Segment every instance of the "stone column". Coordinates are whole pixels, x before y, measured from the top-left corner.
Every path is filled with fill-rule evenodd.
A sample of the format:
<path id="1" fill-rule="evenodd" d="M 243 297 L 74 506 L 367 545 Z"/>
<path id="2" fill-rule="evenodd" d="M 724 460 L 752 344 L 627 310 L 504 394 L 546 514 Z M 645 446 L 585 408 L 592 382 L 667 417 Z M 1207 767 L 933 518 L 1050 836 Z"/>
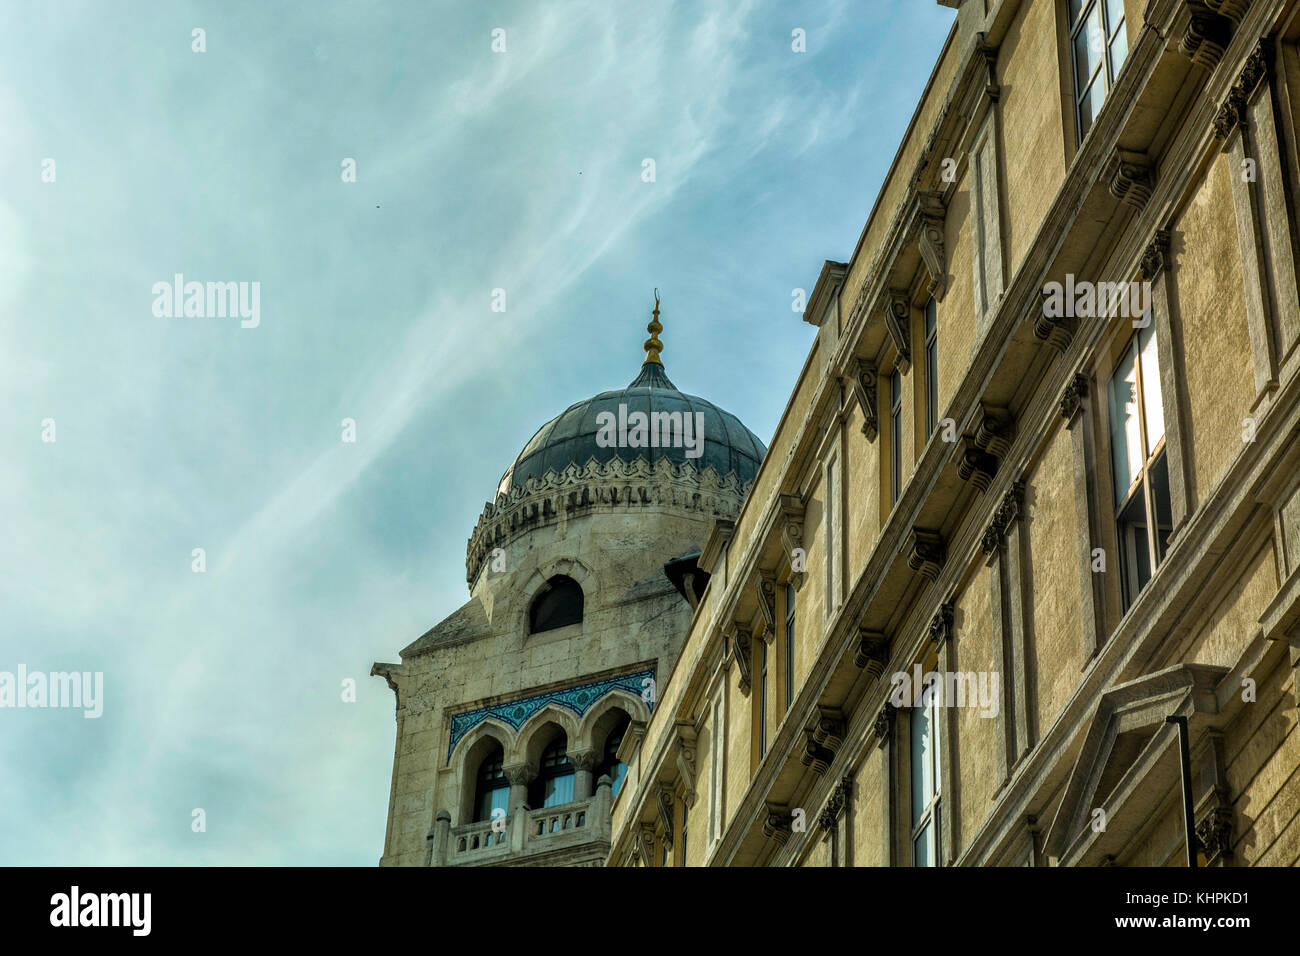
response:
<path id="1" fill-rule="evenodd" d="M 875 720 L 874 729 L 882 754 L 881 779 L 882 857 L 883 865 L 891 867 L 897 865 L 895 830 L 897 823 L 896 785 L 897 781 L 897 763 L 894 742 L 897 709 L 887 700 Z"/>
<path id="2" fill-rule="evenodd" d="M 1083 375 L 1077 373 L 1067 385 L 1060 403 L 1060 410 L 1072 439 L 1076 533 L 1078 552 L 1082 654 L 1085 664 L 1099 652 L 1107 633 L 1105 607 L 1104 576 L 1092 570 L 1092 550 L 1100 546 L 1099 509 L 1102 504 L 1093 490 L 1099 487 L 1109 487 L 1109 482 L 1098 484 L 1095 457 L 1095 434 L 1089 399 L 1089 380 Z M 1108 555 L 1108 574 L 1112 565 L 1118 567 L 1118 555 Z"/>
<path id="3" fill-rule="evenodd" d="M 942 724 L 939 743 L 940 771 L 942 778 L 940 789 L 940 811 L 942 824 L 941 843 L 939 851 L 941 865 L 950 866 L 955 861 L 960 845 L 960 817 L 958 800 L 957 743 L 958 709 L 945 697 L 935 719 Z M 942 604 L 930 624 L 930 638 L 937 646 L 938 672 L 946 692 L 947 675 L 956 672 L 958 664 L 954 645 L 953 624 L 954 610 L 951 604 Z"/>
<path id="4" fill-rule="evenodd" d="M 1026 597 L 1029 587 L 1024 557 L 1029 551 L 1023 519 L 1025 481 L 1018 478 L 1005 493 L 983 537 L 981 545 L 987 559 L 993 626 L 994 667 L 1002 684 L 996 745 L 1004 783 L 1009 777 L 1011 769 L 1030 747 L 1030 725 L 1028 709 L 1028 612 Z"/>
<path id="5" fill-rule="evenodd" d="M 588 814 L 587 823 L 592 829 L 593 839 L 611 839 L 612 790 L 612 780 L 608 774 L 602 774 L 596 783 L 596 788 L 592 806 Z"/>
<path id="6" fill-rule="evenodd" d="M 508 815 L 509 821 L 509 838 L 512 853 L 523 852 L 526 835 L 528 804 L 528 786 L 537 776 L 537 769 L 527 764 L 518 764 L 502 768 L 504 773 L 510 783 L 509 808 Z"/>
<path id="7" fill-rule="evenodd" d="M 1225 140 L 1246 296 L 1246 314 L 1258 403 L 1276 388 L 1280 338 L 1283 352 L 1289 351 L 1298 333 L 1296 277 L 1284 182 L 1276 127 L 1271 77 L 1272 39 L 1264 39 L 1249 58 L 1238 81 L 1229 92 L 1214 121 L 1215 136 Z M 1280 319 L 1282 327 L 1275 329 L 1275 321 Z"/>
<path id="8" fill-rule="evenodd" d="M 1151 318 L 1156 339 L 1170 491 L 1172 528 L 1169 538 L 1171 545 L 1194 507 L 1194 471 L 1190 457 L 1190 447 L 1185 438 L 1186 426 L 1190 421 L 1190 413 L 1187 409 L 1186 380 L 1181 359 L 1181 344 L 1174 337 L 1174 300 L 1170 287 L 1167 264 L 1170 245 L 1170 231 L 1158 230 L 1141 259 L 1141 273 L 1144 280 L 1151 283 Z"/>
<path id="9" fill-rule="evenodd" d="M 503 772 L 510 783 L 509 806 L 509 812 L 512 816 L 516 810 L 526 808 L 528 799 L 528 786 L 537 777 L 537 769 L 527 764 L 519 764 L 503 767 Z"/>
<path id="10" fill-rule="evenodd" d="M 574 790 L 574 801 L 581 801 L 589 799 L 593 794 L 593 771 L 598 762 L 599 756 L 595 750 L 568 752 L 568 759 L 575 769 Z"/>
<path id="11" fill-rule="evenodd" d="M 440 810 L 436 816 L 435 825 L 428 835 L 429 851 L 428 865 L 435 867 L 440 867 L 445 865 L 451 825 L 451 817 L 448 811 Z"/>

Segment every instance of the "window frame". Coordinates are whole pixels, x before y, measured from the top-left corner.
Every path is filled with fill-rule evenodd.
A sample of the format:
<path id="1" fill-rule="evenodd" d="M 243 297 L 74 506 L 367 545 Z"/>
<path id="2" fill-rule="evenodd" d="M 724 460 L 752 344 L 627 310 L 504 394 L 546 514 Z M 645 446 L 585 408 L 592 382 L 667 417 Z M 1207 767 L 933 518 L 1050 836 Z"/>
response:
<path id="1" fill-rule="evenodd" d="M 1110 24 L 1112 0 L 1067 0 L 1066 7 L 1067 43 L 1070 61 L 1070 82 L 1078 145 L 1082 144 L 1109 96 L 1117 77 L 1128 57 L 1127 16 L 1123 0 L 1119 0 L 1119 7 L 1122 12 L 1117 25 Z M 1077 43 L 1094 8 L 1097 10 L 1102 34 L 1101 48 L 1096 65 L 1089 64 L 1088 78 L 1080 90 Z M 1082 117 L 1082 106 L 1086 100 L 1090 100 L 1093 89 L 1097 82 L 1103 82 L 1103 96 L 1091 118 L 1085 127 Z M 1117 67 L 1114 63 L 1113 50 L 1122 30 L 1124 54 Z M 1078 3 L 1078 12 L 1071 17 L 1070 7 Z"/>
<path id="2" fill-rule="evenodd" d="M 1120 596 L 1124 613 L 1128 610 L 1148 584 L 1167 554 L 1167 540 L 1161 543 L 1160 511 L 1154 474 L 1163 465 L 1165 472 L 1164 490 L 1170 495 L 1169 478 L 1168 425 L 1162 423 L 1161 434 L 1148 453 L 1150 424 L 1147 417 L 1146 378 L 1149 370 L 1143 368 L 1144 335 L 1148 333 L 1155 365 L 1156 385 L 1161 391 L 1159 358 L 1154 325 L 1134 331 L 1122 347 L 1106 381 L 1107 416 L 1110 423 L 1107 438 L 1107 449 L 1113 490 L 1111 510 L 1119 567 Z M 1138 441 L 1142 459 L 1126 488 L 1120 488 L 1114 415 L 1114 398 L 1117 378 L 1130 370 L 1134 374 L 1133 401 L 1138 428 Z M 1146 581 L 1141 581 L 1138 570 L 1138 556 L 1133 547 L 1132 535 L 1124 527 L 1132 523 L 1122 517 L 1141 496 L 1142 500 L 1148 573 Z M 1166 510 L 1171 510 L 1172 501 L 1165 501 Z"/>
<path id="3" fill-rule="evenodd" d="M 902 421 L 902 374 L 896 367 L 891 373 L 889 379 L 890 396 L 890 412 L 889 416 L 891 449 L 890 454 L 890 486 L 891 508 L 896 505 L 901 495 Z"/>
<path id="4" fill-rule="evenodd" d="M 932 436 L 938 426 L 938 391 L 937 372 L 938 366 L 937 343 L 937 300 L 931 295 L 926 304 L 923 314 L 922 325 L 925 372 L 926 436 Z"/>
<path id="5" fill-rule="evenodd" d="M 939 856 L 942 846 L 942 777 L 940 709 L 937 704 L 937 694 L 931 694 L 929 702 L 913 708 L 909 711 L 909 764 L 912 769 L 912 778 L 909 782 L 909 844 L 909 858 L 912 865 L 917 867 L 916 846 L 918 838 L 929 828 L 928 832 L 931 854 L 929 866 L 941 866 Z M 926 802 L 919 815 L 916 808 L 918 796 L 916 792 L 916 737 L 920 724 L 915 715 L 921 710 L 926 710 L 929 733 L 931 791 L 925 798 Z"/>
<path id="6" fill-rule="evenodd" d="M 786 603 L 785 612 L 784 637 L 785 649 L 785 708 L 787 713 L 792 706 L 794 693 L 794 641 L 796 633 L 795 621 L 796 607 L 796 593 L 793 582 L 786 582 L 785 599 Z"/>

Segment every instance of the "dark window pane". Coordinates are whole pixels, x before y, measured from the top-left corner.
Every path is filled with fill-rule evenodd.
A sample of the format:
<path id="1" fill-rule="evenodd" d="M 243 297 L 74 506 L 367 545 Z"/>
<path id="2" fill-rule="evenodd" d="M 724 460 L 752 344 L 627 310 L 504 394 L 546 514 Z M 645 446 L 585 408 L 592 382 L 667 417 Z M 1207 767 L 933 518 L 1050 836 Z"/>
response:
<path id="1" fill-rule="evenodd" d="M 1127 31 L 1122 22 L 1111 43 L 1110 49 L 1111 53 L 1111 78 L 1117 77 L 1128 53 Z"/>
<path id="2" fill-rule="evenodd" d="M 530 609 L 530 633 L 537 633 L 581 622 L 583 615 L 583 593 L 580 586 L 570 578 L 560 575 L 550 579 L 546 587 L 534 600 Z"/>
<path id="3" fill-rule="evenodd" d="M 1156 514 L 1156 527 L 1157 561 L 1162 560 L 1167 550 L 1167 541 L 1172 528 L 1172 516 L 1168 472 L 1167 454 L 1163 451 L 1150 469 L 1151 483 L 1151 492 Z"/>
<path id="4" fill-rule="evenodd" d="M 1105 38 L 1100 20 L 1100 11 L 1095 6 L 1075 35 L 1073 45 L 1076 95 L 1087 88 L 1101 60 L 1105 44 Z"/>

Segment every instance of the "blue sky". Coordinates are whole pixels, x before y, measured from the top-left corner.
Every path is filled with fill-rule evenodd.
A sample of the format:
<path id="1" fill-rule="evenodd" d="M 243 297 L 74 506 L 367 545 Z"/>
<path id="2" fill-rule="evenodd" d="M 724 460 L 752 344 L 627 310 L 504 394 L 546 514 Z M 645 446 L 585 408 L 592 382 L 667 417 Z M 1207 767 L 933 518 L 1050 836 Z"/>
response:
<path id="1" fill-rule="evenodd" d="M 376 864 L 382 849 L 395 732 L 391 691 L 368 673 L 465 601 L 465 542 L 502 472 L 539 425 L 575 401 L 628 383 L 638 372 L 654 286 L 661 290 L 665 367 L 677 386 L 732 411 L 768 442 L 815 333 L 791 308 L 791 289 L 811 289 L 825 258 L 848 258 L 954 16 L 931 0 L 476 3 L 57 3 L 2 6 L 0 14 L 0 433 L 5 453 L 0 469 L 0 671 L 103 671 L 104 716 L 86 720 L 78 710 L 0 709 L 0 864 Z M 260 282 L 260 325 L 243 329 L 238 318 L 155 317 L 152 287 L 179 272 L 188 280 Z M 206 549 L 206 573 L 192 572 L 192 549 Z M 806 31 L 807 53 L 791 51 L 793 29 Z M 341 441 L 343 418 L 356 420 L 356 442 Z M 356 703 L 341 700 L 344 679 L 357 681 Z M 491 51 L 493 29 L 505 29 L 506 52 Z M 506 312 L 490 309 L 495 288 L 506 289 Z M 357 182 L 342 180 L 343 159 L 356 160 Z M 655 159 L 655 182 L 642 182 L 642 159 Z M 206 53 L 192 51 L 194 28 L 205 30 Z M 205 811 L 206 832 L 192 832 L 193 809 Z M 42 421 L 53 418 L 56 441 L 42 441 Z M 54 182 L 42 181 L 43 160 L 54 159 Z"/>

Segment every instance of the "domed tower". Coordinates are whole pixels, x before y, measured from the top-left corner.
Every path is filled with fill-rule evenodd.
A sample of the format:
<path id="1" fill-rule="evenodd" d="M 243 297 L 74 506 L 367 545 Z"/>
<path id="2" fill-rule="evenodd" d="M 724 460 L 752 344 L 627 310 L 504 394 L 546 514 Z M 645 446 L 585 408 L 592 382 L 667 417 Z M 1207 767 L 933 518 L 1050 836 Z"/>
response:
<path id="1" fill-rule="evenodd" d="M 717 520 L 734 520 L 766 448 L 736 417 L 701 398 L 679 391 L 664 371 L 657 295 L 643 366 L 630 384 L 577 403 L 543 424 L 507 469 L 468 541 L 466 565 L 470 601 L 401 652 L 402 664 L 375 664 L 372 673 L 385 676 L 397 697 L 397 745 L 383 863 L 400 865 L 600 864 L 608 851 L 610 806 L 627 768 L 618 757 L 623 739 L 635 736 L 653 708 L 657 683 L 668 677 L 706 579 L 694 562 Z"/>

